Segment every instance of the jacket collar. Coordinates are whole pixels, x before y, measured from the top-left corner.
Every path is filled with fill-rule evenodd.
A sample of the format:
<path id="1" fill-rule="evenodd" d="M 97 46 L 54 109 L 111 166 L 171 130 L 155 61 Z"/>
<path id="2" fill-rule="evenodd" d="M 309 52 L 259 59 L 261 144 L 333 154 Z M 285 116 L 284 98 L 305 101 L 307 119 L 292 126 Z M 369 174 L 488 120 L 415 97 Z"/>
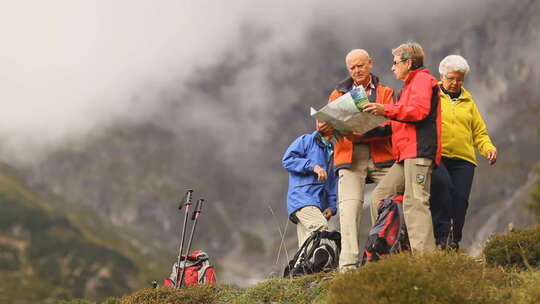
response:
<path id="1" fill-rule="evenodd" d="M 323 139 L 322 135 L 320 131 L 315 131 L 311 134 L 315 137 L 315 141 L 320 147 L 325 148 L 326 146 L 323 141 Z M 331 144 L 333 143 L 329 142 L 327 143 Z"/>
<path id="2" fill-rule="evenodd" d="M 322 141 L 322 136 L 321 132 L 317 131 L 315 131 L 311 134 L 314 136 L 315 140 L 316 143 L 320 146 L 324 148 L 325 146 Z"/>
<path id="3" fill-rule="evenodd" d="M 353 83 L 353 79 L 349 76 L 343 80 L 336 86 L 336 90 L 342 93 L 346 93 L 352 89 Z M 376 88 L 379 84 L 379 78 L 373 74 L 371 74 L 371 84 Z"/>
<path id="4" fill-rule="evenodd" d="M 408 84 L 416 74 L 421 73 L 429 73 L 429 70 L 426 68 L 422 67 L 417 69 L 409 71 L 409 73 L 406 78 L 404 84 Z"/>
<path id="5" fill-rule="evenodd" d="M 468 101 L 472 100 L 472 96 L 471 93 L 462 86 L 461 88 L 461 92 L 458 98 L 458 100 L 463 101 Z M 442 82 L 440 81 L 439 80 L 438 84 L 441 88 L 440 93 L 441 91 L 441 96 L 444 96 L 450 99 L 449 95 L 444 93 L 444 92 L 442 89 Z"/>

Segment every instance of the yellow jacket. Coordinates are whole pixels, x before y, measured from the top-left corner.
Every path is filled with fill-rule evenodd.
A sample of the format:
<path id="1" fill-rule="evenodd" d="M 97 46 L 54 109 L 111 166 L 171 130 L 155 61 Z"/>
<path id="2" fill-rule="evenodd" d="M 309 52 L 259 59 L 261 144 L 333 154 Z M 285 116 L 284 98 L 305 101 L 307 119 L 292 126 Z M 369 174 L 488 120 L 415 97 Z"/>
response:
<path id="1" fill-rule="evenodd" d="M 487 151 L 496 149 L 490 139 L 486 125 L 480 114 L 471 94 L 466 89 L 462 87 L 460 96 L 453 102 L 450 97 L 441 90 L 442 143 L 442 157 L 459 158 L 470 162 L 477 165 L 474 147 L 476 147 L 482 156 L 487 156 Z"/>

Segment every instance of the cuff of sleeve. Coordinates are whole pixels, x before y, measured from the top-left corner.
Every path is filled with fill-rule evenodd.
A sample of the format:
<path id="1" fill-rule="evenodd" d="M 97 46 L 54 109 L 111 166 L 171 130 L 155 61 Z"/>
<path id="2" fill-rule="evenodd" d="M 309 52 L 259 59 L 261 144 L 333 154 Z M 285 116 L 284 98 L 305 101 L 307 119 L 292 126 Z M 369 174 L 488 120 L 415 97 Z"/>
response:
<path id="1" fill-rule="evenodd" d="M 384 111 L 383 115 L 388 118 L 393 118 L 391 117 L 392 107 L 394 105 L 388 104 L 384 104 L 384 108 L 383 106 Z"/>
<path id="2" fill-rule="evenodd" d="M 495 146 L 491 145 L 488 145 L 490 146 L 486 146 L 488 147 L 484 149 L 485 150 L 480 153 L 485 157 L 487 157 L 487 155 L 488 151 L 493 150 L 495 150 L 497 153 L 497 150 Z"/>

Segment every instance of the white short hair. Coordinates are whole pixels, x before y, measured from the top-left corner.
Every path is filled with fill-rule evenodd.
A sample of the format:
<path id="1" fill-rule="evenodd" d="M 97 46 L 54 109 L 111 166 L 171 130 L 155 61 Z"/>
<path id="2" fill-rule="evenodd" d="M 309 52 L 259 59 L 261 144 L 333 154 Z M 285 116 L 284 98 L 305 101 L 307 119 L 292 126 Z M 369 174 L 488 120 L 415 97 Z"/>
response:
<path id="1" fill-rule="evenodd" d="M 446 57 L 440 62 L 439 69 L 439 73 L 442 75 L 446 75 L 451 72 L 460 72 L 464 74 L 465 76 L 470 70 L 470 68 L 466 60 L 466 59 L 459 55 L 450 55 Z"/>
<path id="2" fill-rule="evenodd" d="M 358 56 L 362 56 L 367 58 L 370 59 L 370 57 L 367 51 L 363 49 L 352 49 L 346 56 L 345 61 L 347 62 L 350 58 Z"/>

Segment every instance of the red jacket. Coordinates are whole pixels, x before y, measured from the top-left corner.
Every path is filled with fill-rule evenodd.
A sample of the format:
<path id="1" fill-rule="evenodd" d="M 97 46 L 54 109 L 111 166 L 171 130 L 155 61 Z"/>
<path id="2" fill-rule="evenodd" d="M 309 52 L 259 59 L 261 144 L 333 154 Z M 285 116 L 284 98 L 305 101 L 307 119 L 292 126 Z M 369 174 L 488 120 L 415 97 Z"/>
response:
<path id="1" fill-rule="evenodd" d="M 363 135 L 353 135 L 355 142 L 361 142 L 369 144 L 370 155 L 376 167 L 389 167 L 395 162 L 392 153 L 391 140 L 388 134 L 382 136 L 375 132 L 370 131 Z M 336 171 L 342 168 L 348 168 L 351 166 L 353 153 L 353 142 L 346 137 L 334 144 L 334 166 Z M 376 88 L 372 91 L 369 97 L 369 102 L 376 102 L 382 104 L 394 104 L 394 94 L 391 88 L 380 84 L 379 80 L 376 76 L 372 75 L 372 83 Z M 329 97 L 329 102 L 332 102 L 352 89 L 353 84 L 353 80 L 349 77 L 339 84 Z"/>
<path id="2" fill-rule="evenodd" d="M 396 104 L 388 104 L 384 106 L 384 115 L 391 120 L 393 153 L 396 161 L 400 162 L 405 159 L 422 157 L 432 159 L 438 165 L 441 158 L 441 126 L 440 93 L 437 81 L 429 72 L 426 68 L 410 71 L 399 96 Z"/>

